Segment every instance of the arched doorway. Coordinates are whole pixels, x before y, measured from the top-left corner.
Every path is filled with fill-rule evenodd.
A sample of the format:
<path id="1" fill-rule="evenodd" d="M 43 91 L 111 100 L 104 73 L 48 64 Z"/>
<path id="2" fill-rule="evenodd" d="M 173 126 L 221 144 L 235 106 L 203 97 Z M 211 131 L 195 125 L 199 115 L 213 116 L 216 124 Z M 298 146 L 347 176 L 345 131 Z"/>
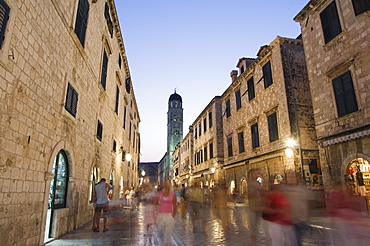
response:
<path id="1" fill-rule="evenodd" d="M 349 161 L 346 167 L 346 172 L 344 175 L 346 186 L 348 192 L 353 195 L 366 196 L 370 195 L 370 165 L 368 160 L 358 157 L 360 158 L 355 158 Z"/>
<path id="2" fill-rule="evenodd" d="M 68 166 L 68 159 L 65 151 L 61 150 L 57 155 L 54 160 L 52 171 L 52 173 L 54 176 L 50 183 L 48 202 L 48 207 L 46 223 L 45 232 L 45 240 L 47 240 L 54 237 L 54 233 L 53 226 L 55 224 L 53 220 L 54 210 L 60 208 L 66 207 L 67 190 L 69 173 Z"/>

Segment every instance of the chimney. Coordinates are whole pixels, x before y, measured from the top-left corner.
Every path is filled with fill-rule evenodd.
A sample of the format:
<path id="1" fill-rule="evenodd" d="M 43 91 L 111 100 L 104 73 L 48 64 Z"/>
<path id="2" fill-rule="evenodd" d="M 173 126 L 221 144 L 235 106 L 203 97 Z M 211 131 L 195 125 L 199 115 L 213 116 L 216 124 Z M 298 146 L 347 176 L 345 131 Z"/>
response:
<path id="1" fill-rule="evenodd" d="M 233 83 L 235 80 L 236 80 L 238 75 L 238 71 L 236 70 L 232 70 L 230 74 L 230 76 Z"/>

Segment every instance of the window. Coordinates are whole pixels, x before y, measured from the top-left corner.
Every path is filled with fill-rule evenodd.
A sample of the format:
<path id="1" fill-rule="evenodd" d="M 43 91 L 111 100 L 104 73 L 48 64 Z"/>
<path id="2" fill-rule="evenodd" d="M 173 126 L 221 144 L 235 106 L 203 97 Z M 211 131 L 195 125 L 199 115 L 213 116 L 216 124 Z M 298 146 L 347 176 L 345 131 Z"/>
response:
<path id="1" fill-rule="evenodd" d="M 130 121 L 129 130 L 129 140 L 131 140 L 131 136 L 132 132 L 131 134 L 132 130 L 132 124 Z"/>
<path id="2" fill-rule="evenodd" d="M 67 190 L 68 180 L 68 160 L 65 153 L 62 149 L 55 158 L 54 161 L 52 172 L 54 175 L 54 177 L 50 184 L 50 190 L 48 202 L 48 208 L 53 208 L 53 209 L 66 207 Z"/>
<path id="3" fill-rule="evenodd" d="M 88 17 L 89 9 L 89 4 L 88 0 L 79 0 L 78 8 L 75 25 L 75 32 L 82 46 L 84 47 L 86 33 Z"/>
<path id="4" fill-rule="evenodd" d="M 106 89 L 107 70 L 108 68 L 108 57 L 106 51 L 104 50 L 102 66 L 101 79 L 101 84 L 104 90 Z"/>
<path id="5" fill-rule="evenodd" d="M 230 100 L 229 98 L 226 102 L 226 109 L 225 110 L 226 116 L 228 119 L 231 115 L 230 106 Z"/>
<path id="6" fill-rule="evenodd" d="M 243 64 L 240 68 L 240 74 L 244 73 L 244 67 Z"/>
<path id="7" fill-rule="evenodd" d="M 212 112 L 209 112 L 208 116 L 209 128 L 213 127 L 212 126 L 212 122 L 213 124 L 212 119 Z"/>
<path id="8" fill-rule="evenodd" d="M 113 36 L 113 23 L 112 23 L 109 11 L 109 6 L 107 2 L 105 4 L 105 10 L 104 14 L 106 21 L 109 32 L 111 36 L 112 39 Z"/>
<path id="9" fill-rule="evenodd" d="M 97 132 L 96 136 L 98 140 L 102 141 L 102 135 L 103 127 L 102 123 L 98 120 L 97 128 Z"/>
<path id="10" fill-rule="evenodd" d="M 263 67 L 263 69 L 264 85 L 265 89 L 269 87 L 269 86 L 273 84 L 272 74 L 271 69 L 271 64 L 269 60 Z"/>
<path id="11" fill-rule="evenodd" d="M 208 160 L 207 147 L 204 147 L 204 161 L 207 161 Z"/>
<path id="12" fill-rule="evenodd" d="M 118 115 L 119 102 L 119 98 L 120 90 L 117 84 L 116 89 L 116 94 L 115 109 L 115 113 Z"/>
<path id="13" fill-rule="evenodd" d="M 259 147 L 259 140 L 258 127 L 258 123 L 255 123 L 255 124 L 251 126 L 252 143 L 252 148 L 256 148 Z"/>
<path id="14" fill-rule="evenodd" d="M 125 85 L 126 87 L 126 91 L 129 95 L 130 93 L 130 88 L 131 78 L 129 77 L 127 78 L 126 79 Z"/>
<path id="15" fill-rule="evenodd" d="M 356 16 L 369 10 L 370 10 L 370 0 L 352 0 L 353 8 L 354 6 L 354 11 Z"/>
<path id="16" fill-rule="evenodd" d="M 232 137 L 230 137 L 227 139 L 228 151 L 228 157 L 231 157 L 233 155 L 232 142 Z"/>
<path id="17" fill-rule="evenodd" d="M 248 96 L 250 102 L 253 98 L 255 98 L 254 80 L 252 76 L 247 82 L 248 90 Z"/>
<path id="18" fill-rule="evenodd" d="M 200 152 L 200 163 L 204 162 L 203 161 L 203 150 L 202 149 L 198 152 Z"/>
<path id="19" fill-rule="evenodd" d="M 181 134 L 180 133 L 180 130 L 175 128 L 174 130 L 174 134 L 177 135 Z"/>
<path id="20" fill-rule="evenodd" d="M 78 94 L 70 84 L 68 84 L 66 100 L 65 104 L 65 108 L 71 115 L 75 117 L 77 112 L 77 106 L 78 98 Z"/>
<path id="21" fill-rule="evenodd" d="M 122 63 L 122 58 L 120 53 L 118 56 L 118 64 L 120 69 L 121 69 Z"/>
<path id="22" fill-rule="evenodd" d="M 270 142 L 273 142 L 279 139 L 278 133 L 278 129 L 277 120 L 276 112 L 274 112 L 274 113 L 268 116 L 267 119 L 268 121 L 269 137 Z"/>
<path id="23" fill-rule="evenodd" d="M 209 151 L 210 159 L 212 159 L 214 157 L 213 152 L 213 143 L 210 143 L 209 146 Z"/>
<path id="24" fill-rule="evenodd" d="M 204 118 L 203 123 L 204 132 L 206 132 L 207 128 L 207 123 L 206 125 L 207 121 L 206 123 L 206 118 Z"/>
<path id="25" fill-rule="evenodd" d="M 337 109 L 338 115 L 338 117 L 340 117 L 356 111 L 358 110 L 355 93 L 351 76 L 351 74 L 349 71 L 332 80 L 334 91 Z"/>
<path id="26" fill-rule="evenodd" d="M 201 124 L 200 122 L 198 126 L 199 132 L 199 138 L 201 136 L 202 128 L 201 129 Z"/>
<path id="27" fill-rule="evenodd" d="M 9 16 L 10 9 L 8 5 L 2 0 L 0 0 L 0 49 L 2 46 L 2 44 L 5 37 L 5 32 L 7 23 Z"/>
<path id="28" fill-rule="evenodd" d="M 334 1 L 328 5 L 320 14 L 320 16 L 322 27 L 323 30 L 325 43 L 327 43 L 330 41 L 340 33 L 342 32 L 341 28 L 338 14 L 335 1 Z"/>
<path id="29" fill-rule="evenodd" d="M 241 102 L 241 98 L 240 89 L 235 92 L 236 104 L 236 109 L 238 110 L 242 107 Z"/>
<path id="30" fill-rule="evenodd" d="M 197 128 L 195 126 L 194 138 L 197 139 Z"/>
<path id="31" fill-rule="evenodd" d="M 115 153 L 116 151 L 116 149 L 117 145 L 115 140 L 113 140 L 113 145 L 112 149 Z"/>
<path id="32" fill-rule="evenodd" d="M 127 109 L 125 105 L 124 107 L 124 113 L 123 126 L 124 130 L 126 127 L 126 121 Z"/>
<path id="33" fill-rule="evenodd" d="M 238 139 L 239 149 L 239 153 L 241 153 L 245 152 L 244 141 L 244 132 L 242 131 L 238 133 Z"/>

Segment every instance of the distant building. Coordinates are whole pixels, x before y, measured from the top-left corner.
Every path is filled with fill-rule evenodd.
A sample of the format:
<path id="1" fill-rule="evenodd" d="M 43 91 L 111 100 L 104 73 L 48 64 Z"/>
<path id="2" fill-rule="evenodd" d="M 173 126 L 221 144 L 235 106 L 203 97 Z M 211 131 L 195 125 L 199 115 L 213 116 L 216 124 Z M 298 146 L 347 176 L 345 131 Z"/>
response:
<path id="1" fill-rule="evenodd" d="M 147 185 L 150 184 L 154 186 L 157 185 L 158 171 L 159 162 L 140 162 L 139 165 L 139 178 L 141 182 L 141 184 Z"/>
<path id="2" fill-rule="evenodd" d="M 325 0 L 323 1 L 309 1 L 305 7 L 298 13 L 294 20 L 300 23 L 301 27 L 313 105 L 315 124 L 320 153 L 325 189 L 329 192 L 334 188 L 345 184 L 345 175 L 351 175 L 355 178 L 358 167 L 362 171 L 366 190 L 370 193 L 370 61 L 370 8 L 369 1 L 361 0 Z M 352 192 L 358 194 L 354 188 Z"/>

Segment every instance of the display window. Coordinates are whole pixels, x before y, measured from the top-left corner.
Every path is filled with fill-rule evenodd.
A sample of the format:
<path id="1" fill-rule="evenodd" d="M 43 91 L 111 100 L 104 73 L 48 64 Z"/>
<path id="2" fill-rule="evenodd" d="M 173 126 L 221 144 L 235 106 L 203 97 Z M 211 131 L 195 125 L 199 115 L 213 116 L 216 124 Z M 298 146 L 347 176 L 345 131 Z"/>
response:
<path id="1" fill-rule="evenodd" d="M 60 208 L 65 207 L 66 203 L 66 198 L 68 179 L 68 166 L 67 159 L 66 155 L 64 151 L 60 151 L 54 160 L 54 163 L 52 173 L 54 174 L 54 178 L 51 182 L 50 186 L 50 190 L 48 202 L 48 208 Z"/>
<path id="2" fill-rule="evenodd" d="M 344 176 L 345 181 L 347 190 L 350 194 L 361 196 L 370 196 L 370 165 L 368 160 L 361 158 L 358 158 L 351 160 L 347 166 L 346 170 L 346 174 Z"/>

